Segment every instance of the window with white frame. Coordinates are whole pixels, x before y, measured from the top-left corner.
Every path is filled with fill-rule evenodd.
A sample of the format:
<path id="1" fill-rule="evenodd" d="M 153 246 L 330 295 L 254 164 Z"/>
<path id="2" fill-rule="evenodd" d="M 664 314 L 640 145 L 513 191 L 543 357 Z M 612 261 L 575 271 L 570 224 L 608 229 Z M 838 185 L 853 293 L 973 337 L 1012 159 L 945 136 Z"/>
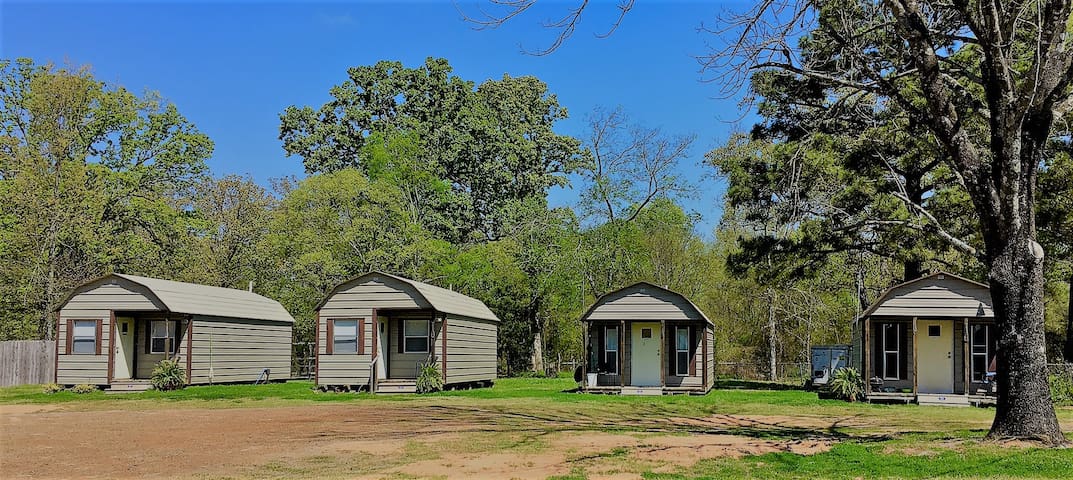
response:
<path id="1" fill-rule="evenodd" d="M 93 320 L 73 320 L 72 345 L 72 353 L 77 354 L 96 354 L 96 341 L 97 321 Z"/>
<path id="2" fill-rule="evenodd" d="M 975 382 L 983 382 L 989 365 L 989 359 L 991 355 L 989 351 L 990 339 L 992 334 L 990 325 L 971 325 L 971 360 L 972 380 Z"/>
<path id="3" fill-rule="evenodd" d="M 336 319 L 333 326 L 332 353 L 357 353 L 357 340 L 358 320 L 354 319 Z"/>
<path id="4" fill-rule="evenodd" d="M 618 327 L 609 326 L 605 327 L 604 350 L 604 362 L 609 372 L 613 374 L 618 374 L 618 369 L 619 331 Z"/>
<path id="5" fill-rule="evenodd" d="M 900 365 L 900 359 L 901 355 L 900 348 L 900 337 L 901 333 L 899 324 L 889 323 L 891 324 L 883 324 L 882 330 L 883 376 L 884 380 L 897 380 L 901 378 Z"/>
<path id="6" fill-rule="evenodd" d="M 172 354 L 176 352 L 178 346 L 175 337 L 176 322 L 164 321 L 152 321 L 150 327 L 150 354 L 163 354 L 167 352 L 167 345 L 171 345 Z"/>
<path id="7" fill-rule="evenodd" d="M 690 346 L 690 329 L 686 326 L 675 326 L 675 335 L 675 374 L 678 376 L 685 376 L 689 375 L 689 366 L 690 360 L 689 356 Z"/>
<path id="8" fill-rule="evenodd" d="M 404 353 L 427 353 L 429 350 L 429 338 L 430 320 L 405 320 L 403 325 L 404 331 Z"/>

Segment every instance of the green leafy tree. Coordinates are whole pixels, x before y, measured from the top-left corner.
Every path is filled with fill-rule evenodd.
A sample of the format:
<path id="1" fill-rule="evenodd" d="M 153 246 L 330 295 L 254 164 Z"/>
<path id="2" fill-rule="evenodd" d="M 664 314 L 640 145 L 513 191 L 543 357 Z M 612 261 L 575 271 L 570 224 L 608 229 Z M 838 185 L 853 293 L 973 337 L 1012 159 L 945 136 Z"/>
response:
<path id="1" fill-rule="evenodd" d="M 170 258 L 182 248 L 188 225 L 186 215 L 175 200 L 182 192 L 196 184 L 206 169 L 204 162 L 212 153 L 212 142 L 182 116 L 174 106 L 150 92 L 140 97 L 124 89 L 95 80 L 88 69 L 55 68 L 25 59 L 0 61 L 0 202 L 3 206 L 0 236 L 0 265 L 5 311 L 2 333 L 7 338 L 53 337 L 51 312 L 59 298 L 75 285 L 108 270 L 155 273 L 171 265 Z"/>
<path id="2" fill-rule="evenodd" d="M 432 212 L 449 219 L 449 225 L 436 225 L 453 240 L 465 240 L 475 233 L 492 240 L 501 236 L 502 205 L 511 201 L 544 196 L 549 187 L 568 183 L 565 175 L 574 169 L 579 157 L 579 141 L 553 131 L 554 124 L 568 115 L 544 83 L 533 77 L 509 77 L 486 81 L 477 86 L 454 75 L 446 60 L 429 58 L 420 68 L 408 68 L 397 62 L 386 61 L 349 69 L 347 81 L 331 89 L 332 100 L 319 108 L 290 106 L 281 115 L 281 138 L 286 154 L 301 156 L 308 173 L 330 172 L 353 166 L 371 176 L 384 169 L 385 159 L 378 152 L 397 150 L 401 138 L 406 143 L 405 172 L 422 172 L 438 182 L 420 182 L 427 187 L 422 196 Z M 450 195 L 443 195 L 440 181 L 451 187 Z"/>

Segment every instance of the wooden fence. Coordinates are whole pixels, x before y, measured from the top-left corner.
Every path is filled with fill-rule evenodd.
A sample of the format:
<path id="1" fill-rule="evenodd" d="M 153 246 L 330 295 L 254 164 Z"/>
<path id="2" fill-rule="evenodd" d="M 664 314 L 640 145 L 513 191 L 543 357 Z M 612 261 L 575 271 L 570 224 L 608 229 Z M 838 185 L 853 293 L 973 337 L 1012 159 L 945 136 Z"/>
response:
<path id="1" fill-rule="evenodd" d="M 0 342 L 0 386 L 8 386 L 28 384 L 39 384 L 50 383 L 54 381 L 55 362 L 55 341 L 39 340 L 22 340 L 18 341 L 6 341 Z"/>

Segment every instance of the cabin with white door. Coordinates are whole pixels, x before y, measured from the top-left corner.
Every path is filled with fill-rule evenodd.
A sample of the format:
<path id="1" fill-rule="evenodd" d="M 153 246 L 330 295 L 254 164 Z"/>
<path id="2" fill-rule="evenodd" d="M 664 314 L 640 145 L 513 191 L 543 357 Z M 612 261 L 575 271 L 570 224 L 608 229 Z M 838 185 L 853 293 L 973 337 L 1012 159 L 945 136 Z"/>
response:
<path id="1" fill-rule="evenodd" d="M 992 379 L 996 343 L 992 299 L 987 285 L 944 272 L 939 272 L 892 287 L 882 294 L 861 316 L 853 327 L 854 361 L 866 382 L 866 396 L 871 402 L 895 401 L 942 405 L 993 404 L 995 395 Z"/>
<path id="2" fill-rule="evenodd" d="M 441 375 L 445 388 L 491 386 L 497 376 L 497 341 L 499 318 L 480 300 L 440 287 L 381 272 L 370 272 L 345 282 L 332 289 L 316 308 L 316 383 L 320 388 L 362 390 L 378 393 L 413 393 L 423 366 L 435 366 Z"/>
<path id="3" fill-rule="evenodd" d="M 286 379 L 290 377 L 293 318 L 279 302 L 249 291 L 209 286 L 122 274 L 110 274 L 76 287 L 58 306 L 56 314 L 56 383 L 63 385 L 92 384 L 114 391 L 135 391 L 148 389 L 153 368 L 163 359 L 178 360 L 185 370 L 187 384 L 235 383 Z"/>
<path id="4" fill-rule="evenodd" d="M 683 295 L 647 282 L 640 282 L 599 297 L 581 319 L 584 329 L 587 362 L 583 366 L 583 391 L 595 393 L 616 393 L 638 395 L 655 395 L 675 393 L 705 394 L 713 387 L 715 378 L 715 348 L 714 325 L 699 308 Z"/>

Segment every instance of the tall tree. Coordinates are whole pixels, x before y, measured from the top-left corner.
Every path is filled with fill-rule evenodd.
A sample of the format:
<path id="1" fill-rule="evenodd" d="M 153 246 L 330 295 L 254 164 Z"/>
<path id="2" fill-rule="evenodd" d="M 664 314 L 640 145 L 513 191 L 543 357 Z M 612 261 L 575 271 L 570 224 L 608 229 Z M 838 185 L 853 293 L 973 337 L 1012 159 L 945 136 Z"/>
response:
<path id="1" fill-rule="evenodd" d="M 588 185 L 581 195 L 581 206 L 586 213 L 597 216 L 608 222 L 619 220 L 632 221 L 655 199 L 688 195 L 693 189 L 692 183 L 678 175 L 680 162 L 688 155 L 696 135 L 666 135 L 659 129 L 632 123 L 620 107 L 610 110 L 597 108 L 588 116 L 589 130 L 584 144 L 589 161 L 578 171 Z"/>
<path id="2" fill-rule="evenodd" d="M 255 183 L 251 178 L 234 175 L 228 175 L 223 177 L 205 179 L 192 192 L 191 205 L 203 224 L 203 235 L 201 240 L 206 255 L 200 257 L 206 262 L 200 266 L 204 276 L 197 280 L 202 283 L 231 288 L 246 288 L 249 282 L 259 279 L 257 273 L 263 260 L 257 248 L 268 233 L 269 222 L 277 201 L 265 188 Z"/>
<path id="3" fill-rule="evenodd" d="M 175 199 L 197 182 L 206 169 L 204 161 L 212 153 L 212 142 L 181 115 L 176 108 L 152 92 L 140 97 L 120 87 L 108 85 L 95 79 L 88 70 L 36 65 L 31 59 L 0 60 L 0 194 L 3 207 L 0 258 L 4 289 L 0 296 L 18 299 L 12 315 L 5 315 L 5 322 L 16 321 L 27 327 L 12 334 L 5 325 L 3 335 L 53 337 L 51 312 L 59 298 L 75 285 L 110 269 L 152 273 L 171 264 L 163 260 L 179 248 L 187 219 Z"/>
<path id="4" fill-rule="evenodd" d="M 1047 161 L 1040 175 L 1039 194 L 1039 208 L 1040 240 L 1048 254 L 1048 269 L 1053 280 L 1068 282 L 1069 301 L 1066 314 L 1065 329 L 1065 338 L 1062 348 L 1062 355 L 1067 362 L 1073 362 L 1073 158 L 1070 154 L 1068 136 L 1058 141 L 1056 152 Z"/>
<path id="5" fill-rule="evenodd" d="M 946 163 L 963 187 L 978 217 L 982 251 L 951 235 L 946 241 L 969 255 L 978 255 L 987 268 L 998 328 L 998 404 L 989 437 L 1038 439 L 1051 444 L 1065 444 L 1050 398 L 1044 350 L 1043 293 L 1045 251 L 1037 241 L 1036 194 L 1039 170 L 1054 134 L 1054 121 L 1072 107 L 1070 84 L 1073 79 L 1073 21 L 1070 0 L 1043 0 L 1036 2 L 993 0 L 942 2 L 923 0 L 837 0 L 829 1 L 761 2 L 748 11 L 724 18 L 716 31 L 727 46 L 702 59 L 703 68 L 732 90 L 740 87 L 754 70 L 772 70 L 812 80 L 833 104 L 868 96 L 879 109 L 899 108 L 933 135 Z M 927 208 L 919 204 L 918 213 L 927 216 Z"/>
<path id="6" fill-rule="evenodd" d="M 422 67 L 408 68 L 397 62 L 386 61 L 349 69 L 347 81 L 331 89 L 332 100 L 318 108 L 289 106 L 281 115 L 281 138 L 286 154 L 301 156 L 308 173 L 329 172 L 353 166 L 369 174 L 382 163 L 371 159 L 370 142 L 392 142 L 405 137 L 412 147 L 412 165 L 449 184 L 452 195 L 439 196 L 433 212 L 450 215 L 452 229 L 443 233 L 461 241 L 476 233 L 489 240 L 502 236 L 501 206 L 515 200 L 544 196 L 549 187 L 567 184 L 566 174 L 574 170 L 580 151 L 578 140 L 553 132 L 553 126 L 568 114 L 544 83 L 533 77 L 510 77 L 486 81 L 478 85 L 455 76 L 446 60 L 429 58 Z"/>

